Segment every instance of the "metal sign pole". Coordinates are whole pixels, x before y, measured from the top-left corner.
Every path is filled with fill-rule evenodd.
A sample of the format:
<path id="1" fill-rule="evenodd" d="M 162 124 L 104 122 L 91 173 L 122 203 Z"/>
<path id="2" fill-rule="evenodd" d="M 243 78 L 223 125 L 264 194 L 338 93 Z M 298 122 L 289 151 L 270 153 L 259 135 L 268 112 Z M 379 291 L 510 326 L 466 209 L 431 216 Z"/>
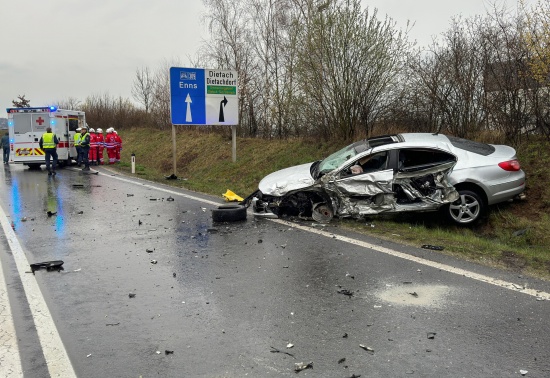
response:
<path id="1" fill-rule="evenodd" d="M 176 132 L 174 124 L 172 124 L 172 140 L 173 160 L 173 173 L 171 177 L 174 179 L 178 178 L 177 177 L 176 170 Z"/>

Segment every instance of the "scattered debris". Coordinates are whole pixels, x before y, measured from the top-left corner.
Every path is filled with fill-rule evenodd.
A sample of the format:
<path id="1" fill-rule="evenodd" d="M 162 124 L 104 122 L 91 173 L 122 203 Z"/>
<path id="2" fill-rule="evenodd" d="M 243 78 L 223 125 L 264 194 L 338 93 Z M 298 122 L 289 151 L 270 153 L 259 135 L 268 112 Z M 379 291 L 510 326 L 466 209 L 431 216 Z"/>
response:
<path id="1" fill-rule="evenodd" d="M 312 369 L 313 367 L 313 362 L 305 363 L 301 362 L 299 363 L 295 363 L 295 372 L 299 372 L 306 369 Z"/>
<path id="2" fill-rule="evenodd" d="M 360 347 L 370 353 L 370 354 L 374 354 L 374 349 L 373 349 L 370 347 L 366 346 L 362 344 L 359 344 Z"/>
<path id="3" fill-rule="evenodd" d="M 151 264 L 157 264 L 157 260 L 151 260 Z"/>
<path id="4" fill-rule="evenodd" d="M 120 322 L 116 323 L 107 323 L 106 326 L 116 326 L 120 325 Z"/>
<path id="5" fill-rule="evenodd" d="M 351 279 L 355 279 L 355 276 L 348 273 L 346 273 L 346 277 L 350 277 Z"/>
<path id="6" fill-rule="evenodd" d="M 127 197 L 132 197 L 135 195 L 133 194 L 127 194 Z"/>
<path id="7" fill-rule="evenodd" d="M 434 339 L 436 334 L 435 332 L 428 332 L 427 334 L 427 338 L 430 339 Z"/>
<path id="8" fill-rule="evenodd" d="M 338 364 L 341 364 L 345 362 L 346 360 L 346 358 L 342 358 L 338 360 Z"/>
<path id="9" fill-rule="evenodd" d="M 424 245 L 422 245 L 421 248 L 426 249 L 441 251 L 445 249 L 444 248 L 443 246 L 439 246 L 426 244 Z"/>
<path id="10" fill-rule="evenodd" d="M 147 254 L 148 253 L 151 253 L 155 250 L 150 249 L 146 249 Z"/>
<path id="11" fill-rule="evenodd" d="M 88 358 L 92 356 L 92 354 L 88 354 L 86 357 Z"/>
<path id="12" fill-rule="evenodd" d="M 345 338 L 348 338 L 348 333 L 344 333 L 345 334 L 341 337 Z"/>
<path id="13" fill-rule="evenodd" d="M 157 201 L 157 198 L 150 198 L 150 201 Z"/>
<path id="14" fill-rule="evenodd" d="M 134 293 L 130 293 L 128 294 L 129 298 L 135 298 L 136 294 Z"/>
<path id="15" fill-rule="evenodd" d="M 80 215 L 84 213 L 83 211 L 79 211 L 79 212 L 76 213 L 79 214 L 80 214 Z"/>
<path id="16" fill-rule="evenodd" d="M 351 374 L 353 375 L 348 378 L 360 378 L 361 376 L 362 375 Z"/>
<path id="17" fill-rule="evenodd" d="M 161 352 L 157 350 L 155 353 L 159 355 L 161 354 Z"/>
<path id="18" fill-rule="evenodd" d="M 290 343 L 289 342 L 286 346 L 288 349 L 289 347 L 289 349 L 294 347 L 294 344 Z"/>
<path id="19" fill-rule="evenodd" d="M 138 225 L 141 226 L 143 222 L 140 220 L 138 220 Z"/>
<path id="20" fill-rule="evenodd" d="M 269 351 L 272 353 L 280 353 L 285 354 L 294 358 L 296 357 L 293 354 L 286 352 L 280 350 L 271 346 L 271 349 L 273 349 Z"/>
<path id="21" fill-rule="evenodd" d="M 417 298 L 418 296 L 419 295 L 415 292 L 411 292 L 413 293 L 408 293 L 411 295 Z"/>
<path id="22" fill-rule="evenodd" d="M 167 201 L 173 201 L 176 200 L 172 197 L 169 197 L 168 196 Z"/>
<path id="23" fill-rule="evenodd" d="M 57 214 L 57 212 L 47 211 L 47 216 L 50 217 Z"/>
<path id="24" fill-rule="evenodd" d="M 171 176 L 165 176 L 165 179 L 172 180 L 176 180 L 179 178 L 174 174 L 169 175 Z"/>
<path id="25" fill-rule="evenodd" d="M 218 233 L 219 230 L 216 228 L 209 228 L 208 227 L 207 232 L 212 233 Z"/>
<path id="26" fill-rule="evenodd" d="M 72 187 L 75 188 L 82 188 L 85 186 L 82 184 L 72 184 Z"/>
<path id="27" fill-rule="evenodd" d="M 520 370 L 520 374 L 523 376 L 524 376 L 529 372 L 526 370 Z"/>
<path id="28" fill-rule="evenodd" d="M 21 220 L 22 222 L 26 222 L 27 221 L 27 217 L 22 217 Z"/>
<path id="29" fill-rule="evenodd" d="M 174 354 L 174 351 L 172 350 L 165 350 L 165 355 Z"/>
<path id="30" fill-rule="evenodd" d="M 48 271 L 59 271 L 63 270 L 62 264 L 63 266 L 64 262 L 60 260 L 55 260 L 57 261 L 51 261 L 38 263 L 30 264 L 30 267 L 33 274 L 37 270 L 44 268 Z"/>
<path id="31" fill-rule="evenodd" d="M 341 290 L 336 291 L 341 294 L 346 295 L 351 298 L 353 296 L 353 292 L 349 291 L 351 290 L 343 289 L 339 289 Z"/>
<path id="32" fill-rule="evenodd" d="M 174 277 L 176 277 L 176 273 L 174 271 L 173 276 Z"/>

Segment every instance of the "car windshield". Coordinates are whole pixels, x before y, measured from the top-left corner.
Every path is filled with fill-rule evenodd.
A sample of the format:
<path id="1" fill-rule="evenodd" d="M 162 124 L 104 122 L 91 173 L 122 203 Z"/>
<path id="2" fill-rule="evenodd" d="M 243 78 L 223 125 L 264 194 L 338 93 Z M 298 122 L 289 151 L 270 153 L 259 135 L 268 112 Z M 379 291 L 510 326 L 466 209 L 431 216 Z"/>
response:
<path id="1" fill-rule="evenodd" d="M 351 158 L 358 154 L 363 152 L 370 148 L 368 142 L 365 140 L 361 140 L 363 141 L 356 142 L 343 148 L 340 150 L 332 154 L 320 162 L 318 169 L 318 175 L 320 176 L 329 172 L 337 168 L 346 161 Z"/>

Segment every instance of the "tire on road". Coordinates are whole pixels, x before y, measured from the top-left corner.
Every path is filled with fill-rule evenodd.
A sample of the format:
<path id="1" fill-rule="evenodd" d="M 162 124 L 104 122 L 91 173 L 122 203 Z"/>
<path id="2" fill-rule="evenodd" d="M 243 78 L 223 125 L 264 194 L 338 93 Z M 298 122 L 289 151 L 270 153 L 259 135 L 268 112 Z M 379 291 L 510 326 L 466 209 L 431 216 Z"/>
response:
<path id="1" fill-rule="evenodd" d="M 234 205 L 222 205 L 217 208 L 212 210 L 212 218 L 214 222 L 229 222 L 246 220 L 247 212 L 247 207 L 240 205 L 236 204 Z"/>

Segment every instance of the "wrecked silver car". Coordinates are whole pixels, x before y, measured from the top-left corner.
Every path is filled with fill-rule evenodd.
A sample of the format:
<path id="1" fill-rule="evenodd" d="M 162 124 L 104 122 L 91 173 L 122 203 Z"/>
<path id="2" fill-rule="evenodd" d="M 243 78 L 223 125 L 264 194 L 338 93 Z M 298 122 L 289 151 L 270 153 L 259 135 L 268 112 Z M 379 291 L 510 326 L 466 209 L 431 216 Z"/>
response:
<path id="1" fill-rule="evenodd" d="M 246 205 L 252 204 L 255 216 L 276 217 L 284 214 L 310 217 L 319 222 L 328 223 L 334 216 L 360 218 L 372 214 L 418 211 L 434 211 L 442 209 L 448 218 L 461 225 L 473 224 L 483 215 L 489 205 L 512 199 L 522 194 L 525 188 L 525 174 L 521 169 L 514 149 L 508 146 L 485 144 L 441 134 L 417 133 L 407 133 L 376 137 L 354 143 L 321 160 L 284 169 L 270 174 L 260 181 L 258 190 L 245 200 Z"/>

